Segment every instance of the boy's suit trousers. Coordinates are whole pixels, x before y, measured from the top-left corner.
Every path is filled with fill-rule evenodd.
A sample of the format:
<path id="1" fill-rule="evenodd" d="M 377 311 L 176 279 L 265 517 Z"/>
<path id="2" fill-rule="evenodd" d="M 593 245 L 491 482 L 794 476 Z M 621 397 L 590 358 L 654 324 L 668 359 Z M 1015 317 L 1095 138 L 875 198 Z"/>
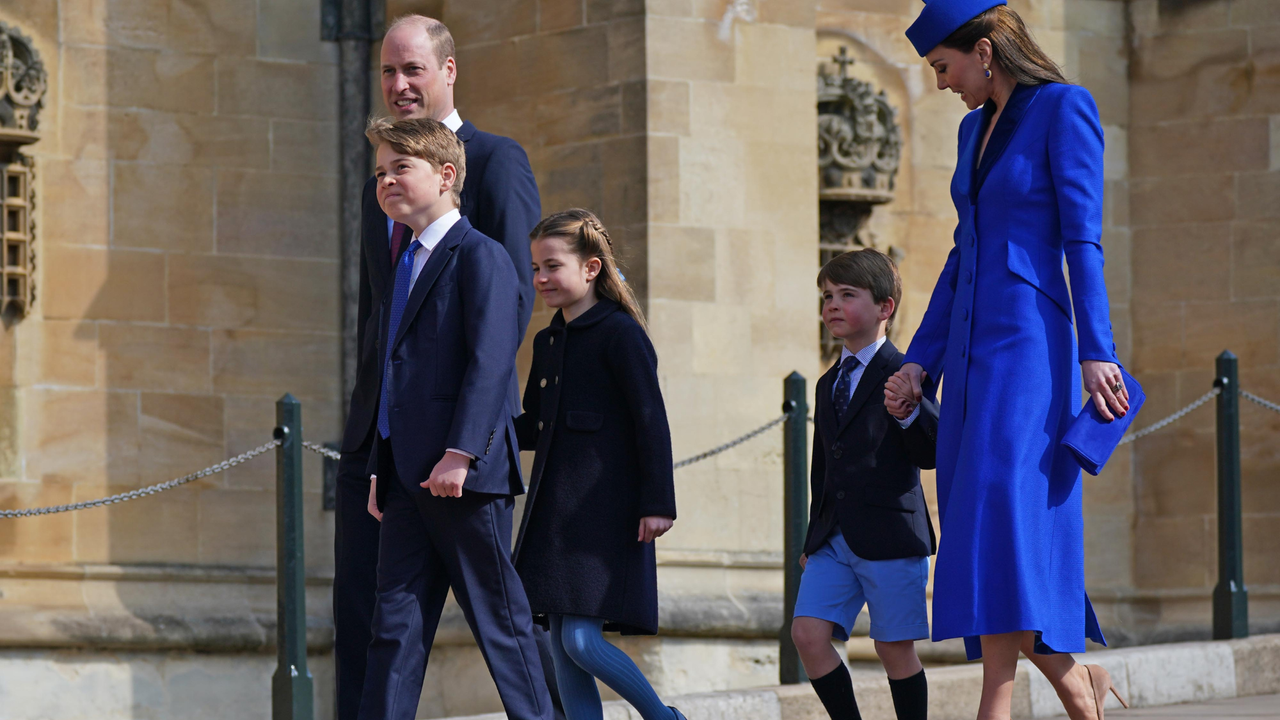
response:
<path id="1" fill-rule="evenodd" d="M 551 720 L 553 712 L 534 635 L 531 613 L 521 582 L 510 560 L 509 545 L 512 534 L 513 497 L 464 491 L 462 497 L 434 497 L 427 491 L 411 493 L 396 475 L 390 442 L 378 439 L 378 484 L 386 483 L 378 563 L 377 606 L 373 621 L 373 639 L 368 652 L 368 668 L 359 716 L 361 720 L 414 720 L 428 658 L 448 592 L 452 588 L 491 673 L 508 717 L 514 720 Z"/>

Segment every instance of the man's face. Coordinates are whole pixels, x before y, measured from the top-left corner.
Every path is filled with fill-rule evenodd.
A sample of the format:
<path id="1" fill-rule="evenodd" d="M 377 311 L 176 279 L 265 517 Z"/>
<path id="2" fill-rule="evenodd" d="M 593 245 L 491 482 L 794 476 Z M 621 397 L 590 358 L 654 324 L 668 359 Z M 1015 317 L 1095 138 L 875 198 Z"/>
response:
<path id="1" fill-rule="evenodd" d="M 384 101 L 388 110 L 396 119 L 427 118 L 443 121 L 453 109 L 453 85 L 456 79 L 456 64 L 451 56 L 442 68 L 436 58 L 432 42 L 424 30 L 416 25 L 404 25 L 387 34 L 383 42 L 381 52 L 381 84 Z"/>

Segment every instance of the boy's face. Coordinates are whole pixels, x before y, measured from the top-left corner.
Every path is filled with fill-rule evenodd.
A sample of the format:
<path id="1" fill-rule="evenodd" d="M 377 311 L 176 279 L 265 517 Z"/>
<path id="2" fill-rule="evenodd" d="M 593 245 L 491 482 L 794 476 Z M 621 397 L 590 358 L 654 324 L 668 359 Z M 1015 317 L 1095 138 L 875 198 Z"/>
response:
<path id="1" fill-rule="evenodd" d="M 890 297 L 877 304 L 869 290 L 825 281 L 822 290 L 822 319 L 832 336 L 846 341 L 846 345 L 858 344 L 850 350 L 855 352 L 878 340 L 894 308 L 894 302 Z"/>
<path id="2" fill-rule="evenodd" d="M 438 171 L 427 161 L 421 158 L 400 154 L 386 144 L 381 144 L 377 151 L 377 165 L 375 169 L 377 199 L 384 212 L 393 219 L 419 229 L 413 221 L 423 214 L 433 214 L 445 204 L 452 208 L 452 198 L 448 196 L 455 177 L 455 170 L 452 164 L 447 163 Z"/>

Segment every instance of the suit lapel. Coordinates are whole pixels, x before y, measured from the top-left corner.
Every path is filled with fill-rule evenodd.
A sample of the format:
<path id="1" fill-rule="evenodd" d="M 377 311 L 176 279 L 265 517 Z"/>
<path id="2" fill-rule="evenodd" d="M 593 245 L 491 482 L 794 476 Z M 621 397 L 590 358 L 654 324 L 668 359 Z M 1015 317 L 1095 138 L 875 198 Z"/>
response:
<path id="1" fill-rule="evenodd" d="M 896 349 L 887 339 L 868 364 L 860 379 L 838 428 L 837 435 L 842 434 L 863 405 L 872 397 L 872 393 L 878 389 L 882 391 L 884 370 L 889 357 L 896 353 Z"/>
<path id="2" fill-rule="evenodd" d="M 825 435 L 833 436 L 838 424 L 832 400 L 833 390 L 833 385 L 838 368 L 838 364 L 826 372 L 819 380 L 816 387 L 817 399 L 816 405 L 821 411 L 816 417 L 816 421 L 822 425 Z M 825 398 L 825 402 L 820 401 Z"/>
<path id="3" fill-rule="evenodd" d="M 394 349 L 404 336 L 430 290 L 466 233 L 472 227 L 464 216 L 458 220 L 435 246 L 412 288 L 395 337 L 390 347 Z"/>
<path id="4" fill-rule="evenodd" d="M 464 151 L 467 159 L 468 173 L 461 193 L 459 210 L 464 217 L 471 217 L 474 207 L 476 190 L 480 185 L 480 164 L 472 162 L 474 154 L 472 141 L 477 130 L 469 121 L 465 121 L 455 135 L 464 142 Z"/>

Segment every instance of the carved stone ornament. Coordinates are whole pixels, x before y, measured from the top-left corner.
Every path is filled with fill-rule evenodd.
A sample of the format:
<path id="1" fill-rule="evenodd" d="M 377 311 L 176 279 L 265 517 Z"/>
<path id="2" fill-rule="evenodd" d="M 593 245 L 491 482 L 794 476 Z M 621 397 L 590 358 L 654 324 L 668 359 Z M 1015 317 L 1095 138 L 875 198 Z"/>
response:
<path id="1" fill-rule="evenodd" d="M 0 21 L 0 298 L 3 302 L 0 315 L 7 324 L 24 315 L 35 298 L 35 224 L 34 159 L 21 152 L 20 147 L 38 141 L 38 117 L 48 82 L 47 72 L 32 41 L 15 28 Z"/>
<path id="2" fill-rule="evenodd" d="M 870 83 L 847 76 L 847 67 L 854 62 L 843 45 L 832 60 L 839 68 L 838 75 L 830 75 L 821 69 L 818 76 L 818 146 L 821 200 L 853 200 L 874 203 L 888 202 L 893 198 L 894 182 L 900 160 L 902 140 L 895 109 L 890 104 L 884 91 L 876 92 Z"/>

